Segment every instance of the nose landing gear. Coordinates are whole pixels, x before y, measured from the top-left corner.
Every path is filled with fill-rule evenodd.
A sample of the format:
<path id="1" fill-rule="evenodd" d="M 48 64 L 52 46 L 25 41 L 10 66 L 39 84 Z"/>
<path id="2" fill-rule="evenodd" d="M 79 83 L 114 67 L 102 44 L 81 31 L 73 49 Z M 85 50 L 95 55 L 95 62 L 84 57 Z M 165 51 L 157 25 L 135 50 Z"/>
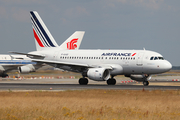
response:
<path id="1" fill-rule="evenodd" d="M 149 84 L 149 81 L 143 81 L 143 85 L 146 86 L 150 85 Z"/>

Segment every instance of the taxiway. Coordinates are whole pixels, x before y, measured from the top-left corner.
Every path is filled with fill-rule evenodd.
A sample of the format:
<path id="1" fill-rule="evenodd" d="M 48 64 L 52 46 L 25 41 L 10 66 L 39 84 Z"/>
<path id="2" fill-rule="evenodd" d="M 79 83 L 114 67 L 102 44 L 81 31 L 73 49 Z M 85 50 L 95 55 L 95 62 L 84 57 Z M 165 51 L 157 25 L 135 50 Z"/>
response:
<path id="1" fill-rule="evenodd" d="M 76 90 L 95 89 L 105 89 L 124 90 L 144 90 L 142 89 L 149 90 L 154 90 L 158 89 L 165 90 L 174 89 L 172 90 L 179 89 L 180 89 L 180 81 L 173 81 L 173 79 L 179 80 L 180 76 L 159 76 L 161 77 L 156 77 L 151 80 L 149 86 L 143 86 L 141 82 L 132 82 L 125 81 L 121 79 L 117 79 L 117 84 L 115 85 L 107 85 L 105 81 L 99 82 L 89 80 L 89 84 L 87 85 L 79 85 L 78 83 L 78 79 L 24 79 L 20 80 L 8 79 L 1 79 L 0 82 L 0 91 L 13 90 L 13 91 L 26 90 L 49 90 L 53 91 L 58 90 Z"/>

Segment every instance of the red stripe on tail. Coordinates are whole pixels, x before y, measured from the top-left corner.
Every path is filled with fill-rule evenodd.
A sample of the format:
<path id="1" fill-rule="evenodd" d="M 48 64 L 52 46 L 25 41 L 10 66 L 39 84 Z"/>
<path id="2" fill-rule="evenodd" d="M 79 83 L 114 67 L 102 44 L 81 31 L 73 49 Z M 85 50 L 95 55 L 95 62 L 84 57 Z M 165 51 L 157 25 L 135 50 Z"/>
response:
<path id="1" fill-rule="evenodd" d="M 33 30 L 34 36 L 40 47 L 44 47 L 44 46 L 36 33 L 34 29 Z"/>

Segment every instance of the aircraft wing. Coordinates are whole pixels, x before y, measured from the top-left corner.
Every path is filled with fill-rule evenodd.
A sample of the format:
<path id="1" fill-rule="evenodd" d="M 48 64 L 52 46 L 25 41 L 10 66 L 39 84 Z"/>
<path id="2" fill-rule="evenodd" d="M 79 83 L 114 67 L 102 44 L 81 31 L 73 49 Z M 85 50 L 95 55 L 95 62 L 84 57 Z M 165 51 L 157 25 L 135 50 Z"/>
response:
<path id="1" fill-rule="evenodd" d="M 34 59 L 30 59 L 34 62 L 41 63 L 45 63 L 50 65 L 54 65 L 52 66 L 56 67 L 66 70 L 74 71 L 78 72 L 82 72 L 83 68 L 88 68 L 93 67 L 88 65 L 89 64 L 85 64 L 74 63 L 66 62 L 56 61 L 48 60 Z"/>
<path id="2" fill-rule="evenodd" d="M 34 59 L 30 59 L 34 62 L 41 63 L 45 63 L 50 65 L 54 65 L 52 66 L 57 67 L 61 69 L 68 70 L 76 72 L 81 72 L 87 68 L 101 68 L 101 67 L 111 70 L 114 68 L 110 65 L 90 65 L 86 64 L 74 63 L 67 62 L 55 61 L 48 60 Z"/>

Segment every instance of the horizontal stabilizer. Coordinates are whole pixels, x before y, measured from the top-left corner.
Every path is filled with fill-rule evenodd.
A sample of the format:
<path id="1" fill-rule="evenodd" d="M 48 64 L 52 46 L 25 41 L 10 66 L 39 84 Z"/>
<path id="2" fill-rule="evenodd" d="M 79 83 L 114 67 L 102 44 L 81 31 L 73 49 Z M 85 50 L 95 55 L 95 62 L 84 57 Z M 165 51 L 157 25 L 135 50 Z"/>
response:
<path id="1" fill-rule="evenodd" d="M 28 57 L 33 58 L 31 57 L 36 58 L 44 58 L 46 56 L 42 55 L 38 55 L 26 53 L 14 52 L 8 52 L 11 53 L 15 54 L 26 55 Z"/>

